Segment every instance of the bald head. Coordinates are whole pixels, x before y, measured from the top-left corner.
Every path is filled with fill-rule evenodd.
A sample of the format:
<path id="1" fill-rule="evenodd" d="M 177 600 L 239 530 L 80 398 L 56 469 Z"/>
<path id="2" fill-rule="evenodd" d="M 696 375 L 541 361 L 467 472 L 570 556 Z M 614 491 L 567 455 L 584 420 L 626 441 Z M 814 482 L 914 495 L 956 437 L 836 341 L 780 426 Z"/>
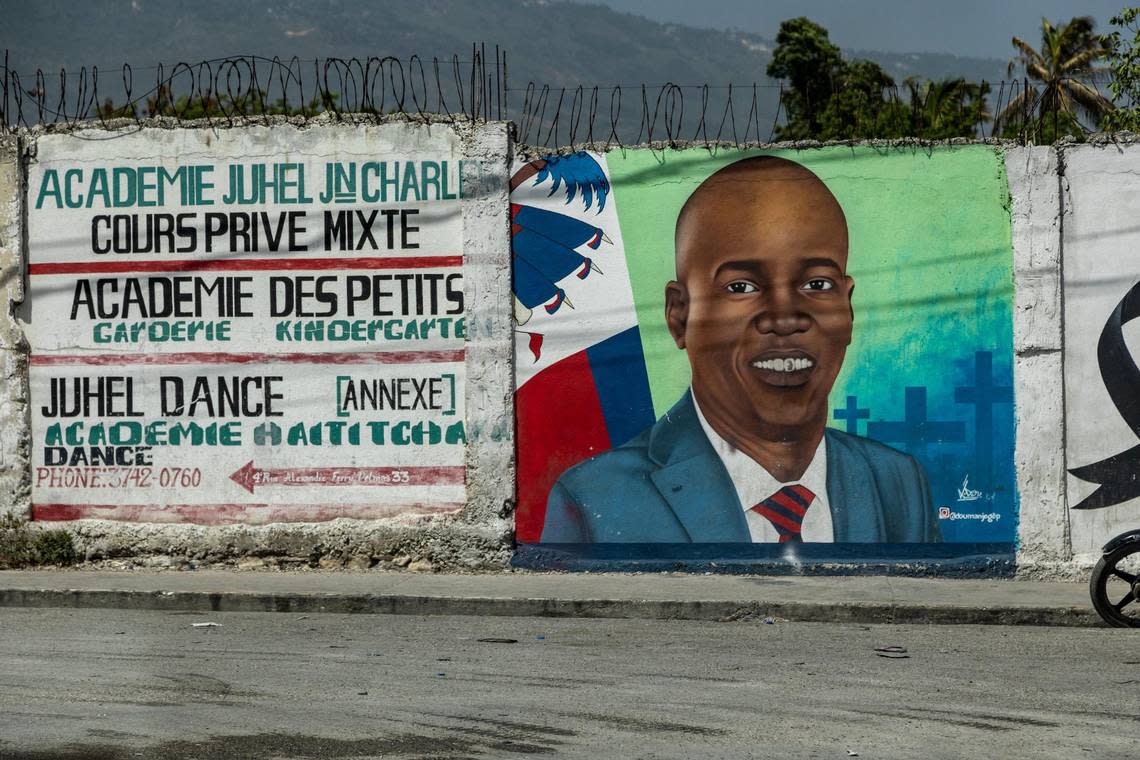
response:
<path id="1" fill-rule="evenodd" d="M 716 254 L 715 246 L 744 236 L 746 227 L 754 234 L 752 241 L 785 237 L 792 227 L 802 230 L 806 225 L 833 242 L 842 242 L 842 266 L 846 266 L 847 226 L 843 211 L 833 194 L 815 174 L 799 163 L 772 156 L 757 156 L 734 162 L 711 175 L 691 194 L 678 215 L 675 233 L 675 262 L 678 281 L 685 281 L 694 261 Z M 802 243 L 811 244 L 810 238 Z"/>
<path id="2" fill-rule="evenodd" d="M 709 176 L 690 196 L 678 218 L 676 230 L 676 279 L 665 287 L 665 320 L 678 348 L 687 351 L 692 371 L 692 391 L 707 422 L 726 440 L 755 459 L 784 482 L 799 477 L 821 440 L 828 414 L 828 397 L 851 341 L 854 316 L 851 297 L 855 282 L 846 272 L 849 243 L 845 216 L 834 196 L 819 178 L 798 163 L 774 157 L 757 157 L 738 161 Z M 797 442 L 796 456 L 787 460 L 787 442 Z M 764 441 L 780 444 L 768 450 Z"/>

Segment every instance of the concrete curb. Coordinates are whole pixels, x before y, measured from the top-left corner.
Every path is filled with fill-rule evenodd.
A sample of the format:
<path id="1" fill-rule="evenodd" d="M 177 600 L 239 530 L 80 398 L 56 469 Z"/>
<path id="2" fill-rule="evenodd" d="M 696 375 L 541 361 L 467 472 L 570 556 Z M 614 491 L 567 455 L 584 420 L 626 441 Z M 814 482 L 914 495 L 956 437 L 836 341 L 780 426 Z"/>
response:
<path id="1" fill-rule="evenodd" d="M 564 617 L 733 622 L 760 622 L 767 618 L 801 622 L 924 624 L 1034 625 L 1041 626 L 1098 627 L 1105 625 L 1091 608 L 1067 606 L 1012 607 L 905 604 L 872 602 L 826 603 L 798 602 L 602 599 L 403 595 L 399 594 L 313 594 L 75 589 L 8 589 L 0 589 L 0 607 L 64 608 L 220 612 L 256 612 L 539 617 Z"/>

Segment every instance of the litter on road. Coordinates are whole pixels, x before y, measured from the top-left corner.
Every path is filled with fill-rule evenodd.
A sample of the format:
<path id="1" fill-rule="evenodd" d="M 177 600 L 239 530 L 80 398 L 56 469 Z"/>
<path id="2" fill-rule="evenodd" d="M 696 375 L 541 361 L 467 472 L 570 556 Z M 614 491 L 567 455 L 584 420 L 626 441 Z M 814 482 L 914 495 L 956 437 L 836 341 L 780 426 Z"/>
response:
<path id="1" fill-rule="evenodd" d="M 887 658 L 900 659 L 910 658 L 906 648 L 901 646 L 893 645 L 892 646 L 876 647 L 875 652 L 878 656 Z"/>

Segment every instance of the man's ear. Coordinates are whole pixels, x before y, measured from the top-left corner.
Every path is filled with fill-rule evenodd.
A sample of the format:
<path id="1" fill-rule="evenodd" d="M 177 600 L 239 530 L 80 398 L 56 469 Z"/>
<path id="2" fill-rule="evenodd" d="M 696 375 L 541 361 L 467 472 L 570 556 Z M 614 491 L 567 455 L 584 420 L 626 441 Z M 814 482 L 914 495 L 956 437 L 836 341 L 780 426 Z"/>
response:
<path id="1" fill-rule="evenodd" d="M 687 291 L 684 285 L 676 281 L 670 281 L 665 287 L 665 318 L 670 333 L 678 349 L 685 349 L 685 333 L 688 316 L 689 301 Z"/>
<path id="2" fill-rule="evenodd" d="M 851 314 L 852 322 L 854 321 L 853 296 L 855 285 L 854 279 L 850 276 L 845 276 L 845 281 Z"/>

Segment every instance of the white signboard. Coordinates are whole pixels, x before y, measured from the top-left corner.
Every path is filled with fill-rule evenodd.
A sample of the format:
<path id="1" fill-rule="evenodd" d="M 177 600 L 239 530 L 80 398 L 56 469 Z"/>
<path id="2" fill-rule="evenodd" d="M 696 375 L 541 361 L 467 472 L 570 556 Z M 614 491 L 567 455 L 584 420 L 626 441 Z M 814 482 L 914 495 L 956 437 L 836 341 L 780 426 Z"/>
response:
<path id="1" fill-rule="evenodd" d="M 464 304 L 459 143 L 449 128 L 394 124 L 359 128 L 150 130 L 98 140 L 84 133 L 41 137 L 27 185 L 30 295 L 25 313 L 31 350 L 33 516 L 38 519 L 92 518 L 202 523 L 302 521 L 456 511 L 465 501 Z"/>

